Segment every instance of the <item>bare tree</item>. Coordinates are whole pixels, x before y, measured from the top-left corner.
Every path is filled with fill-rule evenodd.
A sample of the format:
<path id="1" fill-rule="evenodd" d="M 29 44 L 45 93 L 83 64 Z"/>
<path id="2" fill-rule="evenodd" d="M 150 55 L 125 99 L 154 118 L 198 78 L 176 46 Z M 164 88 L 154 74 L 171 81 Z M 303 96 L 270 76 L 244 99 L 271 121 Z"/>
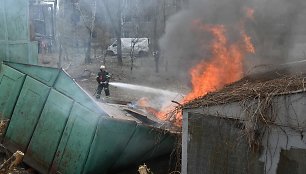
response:
<path id="1" fill-rule="evenodd" d="M 123 65 L 122 56 L 122 47 L 121 43 L 122 27 L 122 22 L 121 13 L 122 5 L 121 0 L 120 1 L 118 0 L 118 4 L 117 8 L 118 6 L 117 17 L 117 28 L 116 32 L 117 40 L 117 55 L 118 63 L 119 65 Z"/>
<path id="2" fill-rule="evenodd" d="M 154 52 L 157 50 L 158 46 L 158 37 L 159 37 L 157 33 L 158 17 L 158 3 L 155 3 L 154 6 L 153 26 L 153 41 L 154 47 L 153 45 Z M 159 71 L 159 55 L 156 59 L 154 54 L 155 66 L 155 72 L 158 73 Z"/>
<path id="3" fill-rule="evenodd" d="M 76 3 L 76 7 L 79 11 L 81 15 L 81 19 L 82 19 L 84 25 L 88 32 L 88 37 L 86 47 L 87 47 L 85 55 L 85 64 L 91 63 L 91 53 L 92 45 L 91 47 L 93 37 L 96 37 L 96 34 L 94 30 L 95 28 L 96 12 L 97 4 L 96 0 L 93 0 L 89 5 L 87 1 L 82 4 L 83 6 L 81 7 L 80 3 Z"/>
<path id="4" fill-rule="evenodd" d="M 122 32 L 122 23 L 121 12 L 123 7 L 122 4 L 123 1 L 121 0 L 117 0 L 113 1 L 113 0 L 111 2 L 107 0 L 106 0 L 104 1 L 103 1 L 105 9 L 106 9 L 111 24 L 113 29 L 115 32 L 117 43 L 117 55 L 118 65 L 123 65 L 122 54 L 121 38 Z M 116 8 L 111 9 L 110 7 L 111 7 L 110 3 L 112 3 Z"/>
<path id="5" fill-rule="evenodd" d="M 69 55 L 68 51 L 69 43 L 71 42 L 70 37 L 71 39 L 71 34 L 74 33 L 74 27 L 71 25 L 73 25 L 70 20 L 70 17 L 72 13 L 72 3 L 67 1 L 59 1 L 59 10 L 56 16 L 56 26 L 57 34 L 56 39 L 58 44 L 59 54 L 58 67 L 62 67 L 63 61 L 69 61 Z"/>

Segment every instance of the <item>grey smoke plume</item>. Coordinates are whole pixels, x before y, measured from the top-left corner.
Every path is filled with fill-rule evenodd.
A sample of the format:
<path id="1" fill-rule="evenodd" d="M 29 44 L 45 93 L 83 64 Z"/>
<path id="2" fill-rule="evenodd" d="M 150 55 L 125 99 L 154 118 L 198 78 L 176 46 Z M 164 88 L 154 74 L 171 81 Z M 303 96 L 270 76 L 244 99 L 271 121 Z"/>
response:
<path id="1" fill-rule="evenodd" d="M 195 19 L 207 24 L 223 24 L 227 30 L 227 35 L 230 41 L 235 42 L 240 33 L 239 26 L 242 20 L 245 20 L 245 29 L 247 34 L 252 37 L 252 42 L 256 49 L 255 55 L 249 56 L 245 59 L 245 70 L 254 66 L 262 64 L 276 64 L 286 62 L 293 57 L 291 53 L 296 44 L 296 38 L 306 34 L 302 29 L 306 27 L 300 24 L 305 23 L 303 16 L 306 16 L 304 10 L 305 4 L 304 0 L 249 0 L 189 0 L 186 6 L 178 13 L 170 18 L 167 23 L 165 34 L 160 40 L 160 46 L 163 52 L 164 57 L 168 62 L 168 69 L 172 72 L 185 78 L 188 70 L 200 61 L 198 60 L 209 59 L 210 51 L 203 49 L 203 44 L 208 44 L 211 38 L 208 33 L 200 33 L 194 30 L 192 23 Z M 254 9 L 254 20 L 246 20 L 246 8 L 250 8 Z M 183 73 L 178 74 L 177 70 Z M 303 51 L 299 50 L 300 54 Z"/>

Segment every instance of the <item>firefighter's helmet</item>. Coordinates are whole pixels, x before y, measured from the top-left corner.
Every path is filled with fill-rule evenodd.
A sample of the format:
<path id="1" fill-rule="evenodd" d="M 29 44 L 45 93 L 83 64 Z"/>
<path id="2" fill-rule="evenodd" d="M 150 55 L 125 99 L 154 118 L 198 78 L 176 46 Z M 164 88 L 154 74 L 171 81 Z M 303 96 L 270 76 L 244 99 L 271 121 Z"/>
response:
<path id="1" fill-rule="evenodd" d="M 106 67 L 103 65 L 101 65 L 100 68 L 100 70 L 105 70 Z"/>

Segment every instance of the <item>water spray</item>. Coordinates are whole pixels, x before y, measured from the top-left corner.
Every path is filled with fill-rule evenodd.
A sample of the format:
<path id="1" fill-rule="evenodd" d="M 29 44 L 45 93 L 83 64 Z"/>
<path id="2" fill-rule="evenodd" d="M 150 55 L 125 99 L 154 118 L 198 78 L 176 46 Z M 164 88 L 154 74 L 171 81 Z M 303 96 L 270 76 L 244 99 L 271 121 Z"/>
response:
<path id="1" fill-rule="evenodd" d="M 172 97 L 181 96 L 183 95 L 175 92 L 174 92 L 166 90 L 155 88 L 144 86 L 131 84 L 115 82 L 111 82 L 108 84 L 119 88 L 126 88 L 132 90 L 140 91 L 150 93 L 162 95 Z"/>

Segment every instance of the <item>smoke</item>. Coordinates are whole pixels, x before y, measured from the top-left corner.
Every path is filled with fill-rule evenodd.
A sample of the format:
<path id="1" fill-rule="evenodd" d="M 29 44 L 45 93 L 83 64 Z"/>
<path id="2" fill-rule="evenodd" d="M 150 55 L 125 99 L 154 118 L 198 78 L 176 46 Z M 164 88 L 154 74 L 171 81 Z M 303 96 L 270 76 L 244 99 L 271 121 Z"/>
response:
<path id="1" fill-rule="evenodd" d="M 216 1 L 212 0 L 189 0 L 185 7 L 181 11 L 170 18 L 167 22 L 164 36 L 160 39 L 159 44 L 168 65 L 169 72 L 177 75 L 186 79 L 186 72 L 201 60 L 210 58 L 210 51 L 207 49 L 203 49 L 203 44 L 208 46 L 210 39 L 209 33 L 197 32 L 194 27 L 193 22 L 196 20 L 206 24 L 224 25 L 227 31 L 227 35 L 230 41 L 235 42 L 241 31 L 239 27 L 243 22 L 246 33 L 250 36 L 256 50 L 255 55 L 249 56 L 245 59 L 244 65 L 246 70 L 261 64 L 278 64 L 290 61 L 294 57 L 296 58 L 300 56 L 292 56 L 292 51 L 296 44 L 297 32 L 301 33 L 305 27 L 297 24 L 305 23 L 304 18 L 300 16 L 304 11 L 305 4 L 303 0 L 295 0 L 291 1 L 285 0 L 220 0 Z M 254 9 L 254 17 L 249 19 L 245 10 L 249 8 Z"/>

